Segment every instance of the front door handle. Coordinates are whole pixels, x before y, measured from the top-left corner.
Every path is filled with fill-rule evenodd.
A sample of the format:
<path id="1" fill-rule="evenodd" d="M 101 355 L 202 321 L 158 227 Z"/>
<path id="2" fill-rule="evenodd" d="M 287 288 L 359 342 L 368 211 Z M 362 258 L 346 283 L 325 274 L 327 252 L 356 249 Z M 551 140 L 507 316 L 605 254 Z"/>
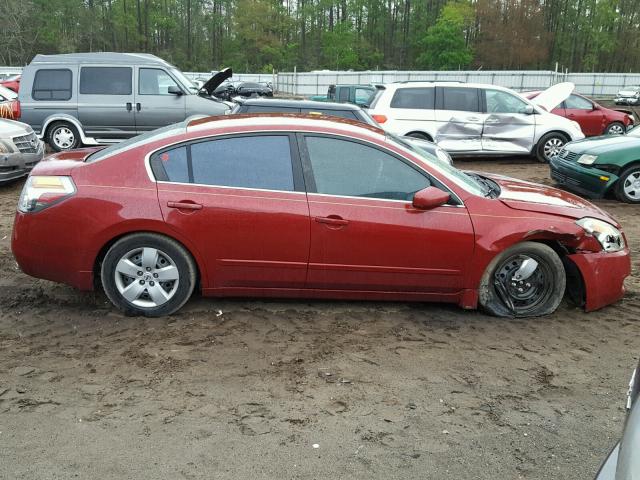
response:
<path id="1" fill-rule="evenodd" d="M 139 111 L 141 110 L 141 103 L 137 102 L 139 103 L 136 103 L 136 110 Z"/>
<path id="2" fill-rule="evenodd" d="M 185 210 L 200 210 L 204 207 L 202 206 L 204 205 L 193 202 L 188 201 L 176 202 L 172 201 L 168 201 L 167 203 L 167 207 L 172 208 L 182 209 Z"/>
<path id="3" fill-rule="evenodd" d="M 497 124 L 501 123 L 501 120 L 499 119 L 487 119 L 486 121 L 485 119 L 485 124 Z"/>
<path id="4" fill-rule="evenodd" d="M 331 226 L 335 226 L 340 227 L 348 225 L 349 221 L 342 218 L 336 215 L 332 215 L 327 217 L 314 217 L 314 220 L 319 223 L 325 224 Z"/>
<path id="5" fill-rule="evenodd" d="M 481 120 L 480 119 L 479 117 L 467 117 L 467 121 L 473 122 L 477 122 Z"/>
<path id="6" fill-rule="evenodd" d="M 131 111 L 132 109 L 132 103 L 127 101 L 126 106 L 127 111 Z"/>

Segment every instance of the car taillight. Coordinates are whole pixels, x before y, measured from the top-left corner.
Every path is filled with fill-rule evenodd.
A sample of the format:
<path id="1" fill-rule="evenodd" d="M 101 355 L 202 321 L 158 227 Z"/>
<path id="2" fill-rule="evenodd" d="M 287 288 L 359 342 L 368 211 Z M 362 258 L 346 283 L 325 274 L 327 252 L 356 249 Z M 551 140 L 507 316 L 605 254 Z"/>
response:
<path id="1" fill-rule="evenodd" d="M 14 120 L 18 120 L 21 116 L 21 111 L 20 102 L 16 100 L 17 101 L 12 102 L 12 110 L 13 118 Z"/>
<path id="2" fill-rule="evenodd" d="M 377 123 L 382 124 L 386 122 L 387 121 L 387 117 L 385 115 L 375 114 L 371 116 Z"/>
<path id="3" fill-rule="evenodd" d="M 31 213 L 40 211 L 61 201 L 75 194 L 76 190 L 75 186 L 71 177 L 65 176 L 30 176 L 27 180 L 23 188 L 18 204 L 18 211 L 25 213 Z"/>

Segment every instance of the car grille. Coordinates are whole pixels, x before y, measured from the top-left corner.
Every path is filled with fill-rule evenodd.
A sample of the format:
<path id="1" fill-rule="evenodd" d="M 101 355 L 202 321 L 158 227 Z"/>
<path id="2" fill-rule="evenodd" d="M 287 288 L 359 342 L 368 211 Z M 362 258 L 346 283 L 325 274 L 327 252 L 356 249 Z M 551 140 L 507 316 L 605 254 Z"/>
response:
<path id="1" fill-rule="evenodd" d="M 18 149 L 22 153 L 35 153 L 38 151 L 39 143 L 38 139 L 34 131 L 28 135 L 20 136 L 13 137 L 13 142 Z"/>
<path id="2" fill-rule="evenodd" d="M 563 159 L 570 161 L 577 161 L 579 154 L 574 152 L 569 151 L 565 149 L 561 149 L 558 156 Z"/>
<path id="3" fill-rule="evenodd" d="M 581 182 L 564 174 L 557 171 L 552 171 L 551 174 L 552 179 L 562 184 L 569 185 L 580 186 Z"/>

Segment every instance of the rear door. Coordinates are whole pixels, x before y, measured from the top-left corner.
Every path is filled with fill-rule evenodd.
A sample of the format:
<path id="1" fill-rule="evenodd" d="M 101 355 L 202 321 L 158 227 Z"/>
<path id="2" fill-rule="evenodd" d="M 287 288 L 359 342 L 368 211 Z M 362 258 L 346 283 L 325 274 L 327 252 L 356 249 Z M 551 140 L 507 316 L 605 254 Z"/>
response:
<path id="1" fill-rule="evenodd" d="M 586 136 L 602 135 L 605 125 L 604 114 L 602 110 L 596 109 L 593 103 L 587 99 L 578 95 L 572 94 L 564 102 L 566 117 L 580 124 L 583 132 Z"/>
<path id="2" fill-rule="evenodd" d="M 485 114 L 482 136 L 482 150 L 489 152 L 516 153 L 530 153 L 534 147 L 535 129 L 535 115 L 526 113 L 529 104 L 520 98 L 508 92 L 500 90 L 486 89 L 482 93 Z"/>
<path id="3" fill-rule="evenodd" d="M 304 288 L 309 250 L 309 214 L 295 138 L 286 133 L 265 133 L 259 134 L 207 138 L 177 146 L 158 152 L 151 157 L 152 168 L 158 180 L 158 196 L 165 221 L 181 234 L 192 241 L 205 262 L 207 281 L 202 287 L 226 294 L 258 294 L 253 288 L 297 289 Z"/>
<path id="4" fill-rule="evenodd" d="M 480 91 L 476 88 L 464 87 L 436 87 L 436 96 L 435 116 L 437 124 L 437 129 L 434 140 L 440 147 L 451 152 L 478 152 L 482 150 L 482 132 L 486 115 L 481 107 Z"/>
<path id="5" fill-rule="evenodd" d="M 135 120 L 138 133 L 140 133 L 182 121 L 186 118 L 186 97 L 187 93 L 166 70 L 158 67 L 137 67 L 137 87 L 135 99 Z M 181 96 L 169 92 L 169 87 L 175 87 L 184 92 Z"/>
<path id="6" fill-rule="evenodd" d="M 134 100 L 133 83 L 134 68 L 127 66 L 83 65 L 80 69 L 78 95 L 78 116 L 86 135 L 100 139 L 117 139 L 128 138 L 136 135 L 135 120 L 133 109 Z"/>
<path id="7" fill-rule="evenodd" d="M 434 139 L 437 127 L 434 109 L 435 105 L 435 87 L 402 87 L 396 89 L 390 102 L 391 116 L 393 118 L 394 132 L 403 135 L 414 132 L 426 133 Z"/>

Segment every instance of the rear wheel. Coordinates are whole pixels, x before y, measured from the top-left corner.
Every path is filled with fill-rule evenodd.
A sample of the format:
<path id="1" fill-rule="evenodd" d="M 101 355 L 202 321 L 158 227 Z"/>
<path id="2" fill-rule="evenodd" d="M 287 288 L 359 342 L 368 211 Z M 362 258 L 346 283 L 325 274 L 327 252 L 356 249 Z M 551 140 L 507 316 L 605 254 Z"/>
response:
<path id="1" fill-rule="evenodd" d="M 68 122 L 56 122 L 47 129 L 46 140 L 50 147 L 57 152 L 74 149 L 80 146 L 80 136 L 78 131 L 74 125 Z"/>
<path id="2" fill-rule="evenodd" d="M 566 275 L 562 262 L 556 252 L 547 245 L 534 242 L 523 242 L 504 251 L 490 263 L 481 280 L 479 292 L 480 303 L 485 310 L 494 315 L 504 317 L 532 317 L 550 314 L 556 310 L 563 298 L 566 284 Z"/>
<path id="3" fill-rule="evenodd" d="M 624 125 L 620 122 L 614 122 L 609 125 L 605 131 L 605 134 L 610 135 L 622 135 L 625 133 L 625 129 Z"/>
<path id="4" fill-rule="evenodd" d="M 628 203 L 640 203 L 640 165 L 634 165 L 622 171 L 615 185 L 614 192 L 618 200 Z"/>
<path id="5" fill-rule="evenodd" d="M 548 163 L 552 157 L 558 154 L 563 147 L 568 141 L 568 137 L 564 134 L 557 132 L 552 132 L 543 136 L 538 143 L 536 147 L 536 158 L 541 162 Z"/>
<path id="6" fill-rule="evenodd" d="M 196 266 L 190 254 L 177 242 L 161 235 L 148 233 L 132 234 L 119 240 L 106 253 L 101 270 L 101 279 L 105 293 L 114 305 L 127 314 L 153 317 L 172 314 L 183 306 L 193 293 L 196 280 Z"/>

